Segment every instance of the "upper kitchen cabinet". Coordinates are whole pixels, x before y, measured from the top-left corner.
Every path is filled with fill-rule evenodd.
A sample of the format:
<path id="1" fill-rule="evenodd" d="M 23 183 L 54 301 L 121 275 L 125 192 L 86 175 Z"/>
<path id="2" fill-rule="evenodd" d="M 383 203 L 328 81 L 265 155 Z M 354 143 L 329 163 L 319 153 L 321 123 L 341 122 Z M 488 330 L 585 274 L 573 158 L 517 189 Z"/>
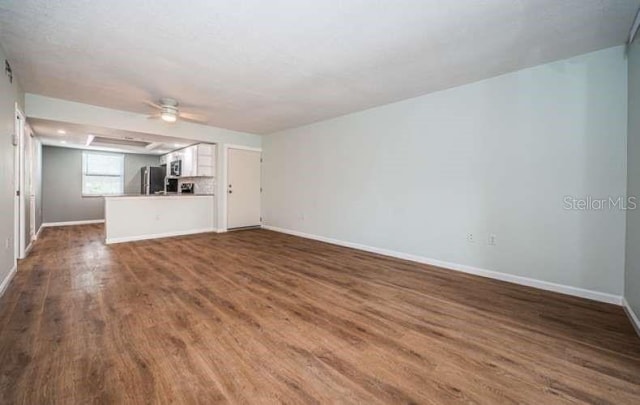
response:
<path id="1" fill-rule="evenodd" d="M 180 177 L 215 177 L 216 145 L 212 144 L 197 144 L 171 153 L 165 156 L 165 160 L 169 166 L 172 161 L 180 160 L 181 164 L 181 173 Z"/>
<path id="2" fill-rule="evenodd" d="M 196 176 L 215 177 L 215 163 L 216 145 L 208 144 L 199 144 L 194 146 L 196 149 Z"/>
<path id="3" fill-rule="evenodd" d="M 166 166 L 166 176 L 169 177 L 173 177 L 171 173 L 171 167 L 172 163 L 176 160 L 177 156 L 176 156 L 175 152 L 171 152 L 171 153 L 161 156 L 161 164 L 165 164 Z"/>
<path id="4" fill-rule="evenodd" d="M 181 150 L 181 154 L 180 159 L 182 163 L 182 168 L 181 177 L 197 177 L 197 145 L 194 145 Z"/>

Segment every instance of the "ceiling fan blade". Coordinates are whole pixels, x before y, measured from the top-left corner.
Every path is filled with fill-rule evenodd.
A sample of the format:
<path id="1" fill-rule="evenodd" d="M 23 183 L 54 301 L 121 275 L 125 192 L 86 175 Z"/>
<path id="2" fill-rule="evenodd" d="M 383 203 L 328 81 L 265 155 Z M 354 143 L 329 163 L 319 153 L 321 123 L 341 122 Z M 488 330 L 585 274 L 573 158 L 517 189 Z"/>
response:
<path id="1" fill-rule="evenodd" d="M 188 103 L 185 103 L 181 102 L 179 105 L 181 109 L 196 110 L 202 110 L 204 106 L 200 105 Z"/>
<path id="2" fill-rule="evenodd" d="M 144 100 L 143 103 L 151 107 L 158 109 L 162 109 L 163 108 L 159 105 L 153 102 L 148 100 Z"/>
<path id="3" fill-rule="evenodd" d="M 184 112 L 179 113 L 180 120 L 181 119 L 188 121 L 199 123 L 204 123 L 208 122 L 208 118 L 205 116 L 200 114 Z"/>
<path id="4" fill-rule="evenodd" d="M 206 121 L 198 120 L 191 119 L 183 117 L 180 117 L 180 121 L 182 121 L 194 123 L 203 125 L 207 123 Z"/>

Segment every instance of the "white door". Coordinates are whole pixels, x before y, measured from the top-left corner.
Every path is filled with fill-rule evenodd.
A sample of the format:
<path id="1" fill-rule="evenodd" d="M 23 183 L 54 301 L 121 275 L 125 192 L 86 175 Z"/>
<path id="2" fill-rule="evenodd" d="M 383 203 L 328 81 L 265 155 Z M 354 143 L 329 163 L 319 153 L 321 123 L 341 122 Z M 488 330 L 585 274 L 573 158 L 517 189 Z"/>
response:
<path id="1" fill-rule="evenodd" d="M 227 158 L 228 165 L 227 172 L 227 229 L 257 226 L 261 225 L 261 152 L 255 151 L 229 148 Z"/>

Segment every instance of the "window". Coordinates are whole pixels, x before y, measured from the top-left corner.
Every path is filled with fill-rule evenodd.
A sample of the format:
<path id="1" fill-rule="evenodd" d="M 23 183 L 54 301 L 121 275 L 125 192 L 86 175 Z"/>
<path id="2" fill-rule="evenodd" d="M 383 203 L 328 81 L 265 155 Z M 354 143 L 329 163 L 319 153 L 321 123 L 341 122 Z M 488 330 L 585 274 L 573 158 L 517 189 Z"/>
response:
<path id="1" fill-rule="evenodd" d="M 124 154 L 83 151 L 82 166 L 82 194 L 85 196 L 96 196 L 105 195 L 122 194 L 124 187 Z"/>

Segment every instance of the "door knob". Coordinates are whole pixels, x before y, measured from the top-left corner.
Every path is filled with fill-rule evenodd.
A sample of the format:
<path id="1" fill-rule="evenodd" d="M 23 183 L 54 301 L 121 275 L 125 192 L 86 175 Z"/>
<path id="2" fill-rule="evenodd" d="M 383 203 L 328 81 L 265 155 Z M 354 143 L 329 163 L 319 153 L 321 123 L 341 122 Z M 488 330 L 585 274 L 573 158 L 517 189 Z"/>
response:
<path id="1" fill-rule="evenodd" d="M 229 190 L 228 193 L 231 194 L 232 194 L 232 190 Z"/>

